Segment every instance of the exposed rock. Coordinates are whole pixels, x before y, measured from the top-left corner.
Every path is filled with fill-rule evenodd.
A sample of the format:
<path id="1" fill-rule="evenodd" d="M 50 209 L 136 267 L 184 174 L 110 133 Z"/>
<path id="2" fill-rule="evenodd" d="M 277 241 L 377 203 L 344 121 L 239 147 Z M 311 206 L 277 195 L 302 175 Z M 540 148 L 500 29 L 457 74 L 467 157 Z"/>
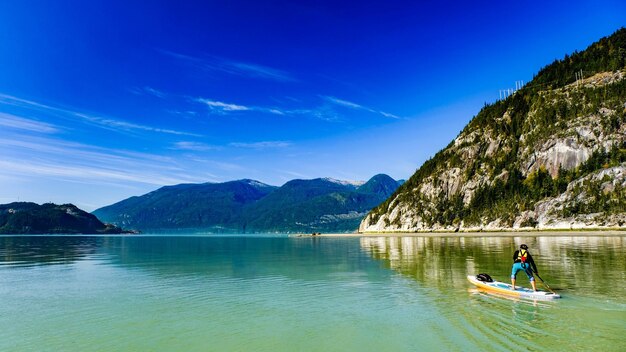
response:
<path id="1" fill-rule="evenodd" d="M 372 210 L 359 225 L 361 232 L 399 231 L 448 231 L 524 229 L 554 229 L 626 227 L 626 199 L 624 175 L 626 164 L 626 70 L 623 57 L 626 29 L 620 29 L 610 37 L 593 44 L 583 52 L 576 53 L 543 68 L 528 85 L 507 98 L 486 106 L 476 115 L 451 144 L 425 163 L 391 198 Z M 574 81 L 573 77 L 582 70 L 585 78 Z"/>
<path id="2" fill-rule="evenodd" d="M 560 168 L 567 170 L 573 169 L 589 159 L 593 150 L 579 144 L 573 137 L 562 139 L 548 140 L 531 155 L 529 159 L 525 163 L 524 174 L 529 174 L 536 171 L 541 167 L 545 167 L 552 177 L 557 177 Z"/>
<path id="3" fill-rule="evenodd" d="M 482 230 L 491 231 L 510 229 L 568 229 L 611 226 L 621 227 L 626 221 L 623 216 L 599 213 L 578 215 L 574 217 L 562 218 L 556 215 L 564 210 L 564 204 L 568 202 L 585 202 L 589 195 L 584 194 L 574 194 L 569 190 L 585 180 L 577 180 L 568 185 L 568 191 L 559 196 L 538 202 L 533 210 L 522 210 L 511 222 L 500 219 L 483 219 L 479 225 L 462 223 L 444 225 L 428 220 L 438 213 L 436 204 L 459 195 L 464 206 L 469 206 L 479 187 L 494 186 L 498 180 L 505 184 L 510 176 L 510 170 L 501 170 L 496 174 L 490 164 L 475 162 L 479 160 L 499 159 L 505 160 L 507 153 L 511 152 L 511 142 L 488 130 L 465 130 L 444 153 L 452 157 L 456 154 L 461 162 L 460 167 L 448 162 L 447 168 L 439 169 L 412 189 L 412 194 L 419 194 L 417 203 L 405 204 L 398 197 L 389 202 L 387 211 L 376 216 L 368 215 L 360 225 L 359 232 L 408 231 Z M 554 178 L 558 178 L 560 170 L 573 170 L 588 161 L 595 151 L 609 151 L 626 141 L 626 124 L 622 121 L 616 129 L 607 129 L 605 120 L 615 118 L 617 111 L 603 106 L 594 114 L 587 114 L 562 124 L 560 132 L 542 137 L 542 128 L 530 125 L 528 131 L 519 137 L 518 159 L 520 171 L 525 177 L 543 168 Z M 597 87 L 618 82 L 626 76 L 621 72 L 594 75 L 587 83 L 591 87 Z M 615 186 L 621 176 L 620 167 L 598 172 L 599 177 L 608 177 L 614 181 L 601 184 L 602 193 L 615 192 Z M 547 97 L 552 97 L 552 103 L 557 105 L 560 95 L 564 99 L 571 99 L 560 93 L 540 92 Z M 498 120 L 511 122 L 510 110 L 506 110 Z M 537 115 L 532 109 L 528 114 L 530 120 Z"/>

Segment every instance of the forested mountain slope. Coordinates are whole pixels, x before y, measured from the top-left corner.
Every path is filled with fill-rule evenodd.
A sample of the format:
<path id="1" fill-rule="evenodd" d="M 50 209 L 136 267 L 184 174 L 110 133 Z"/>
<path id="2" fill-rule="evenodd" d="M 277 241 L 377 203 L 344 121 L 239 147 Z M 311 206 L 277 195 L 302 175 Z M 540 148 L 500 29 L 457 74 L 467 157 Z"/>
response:
<path id="1" fill-rule="evenodd" d="M 504 229 L 517 228 L 553 229 L 626 227 L 626 29 L 622 28 L 609 37 L 600 40 L 581 52 L 574 53 L 543 68 L 531 82 L 505 99 L 484 107 L 449 145 L 423 164 L 412 177 L 388 199 L 369 213 L 359 226 L 361 232 Z M 582 79 L 576 78 L 582 71 Z"/>
<path id="2" fill-rule="evenodd" d="M 186 184 L 164 187 L 141 196 L 133 197 L 93 211 L 101 219 L 124 227 L 143 231 L 196 229 L 211 232 L 251 233 L 280 232 L 354 232 L 367 212 L 388 198 L 401 184 L 386 175 L 380 174 L 373 177 L 366 183 L 354 183 L 326 178 L 306 180 L 292 180 L 280 187 L 270 186 L 257 181 L 247 179 L 220 183 Z"/>
<path id="3" fill-rule="evenodd" d="M 60 205 L 49 203 L 39 205 L 35 203 L 27 202 L 15 202 L 7 204 L 0 204 L 0 234 L 115 234 L 126 233 L 121 228 L 111 225 L 103 223 L 95 216 L 82 210 L 71 204 L 66 204 Z"/>

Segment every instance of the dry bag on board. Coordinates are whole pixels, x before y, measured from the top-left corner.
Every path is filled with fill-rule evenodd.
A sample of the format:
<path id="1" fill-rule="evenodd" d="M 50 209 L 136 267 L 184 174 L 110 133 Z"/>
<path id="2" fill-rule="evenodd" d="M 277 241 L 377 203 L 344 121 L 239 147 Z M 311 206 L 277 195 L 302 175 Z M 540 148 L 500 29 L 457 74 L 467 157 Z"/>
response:
<path id="1" fill-rule="evenodd" d="M 490 276 L 490 275 L 483 273 L 479 274 L 476 277 L 477 280 L 485 282 L 493 282 L 493 280 Z"/>

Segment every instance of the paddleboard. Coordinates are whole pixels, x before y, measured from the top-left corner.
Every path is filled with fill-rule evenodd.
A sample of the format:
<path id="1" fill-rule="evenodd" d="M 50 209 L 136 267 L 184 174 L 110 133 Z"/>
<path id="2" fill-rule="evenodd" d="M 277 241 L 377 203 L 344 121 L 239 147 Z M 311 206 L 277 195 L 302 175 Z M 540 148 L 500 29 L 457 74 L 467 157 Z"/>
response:
<path id="1" fill-rule="evenodd" d="M 473 275 L 468 275 L 467 278 L 470 282 L 479 288 L 491 292 L 509 296 L 523 298 L 539 300 L 550 300 L 560 298 L 562 297 L 557 294 L 545 291 L 534 291 L 531 289 L 518 286 L 513 291 L 512 285 L 507 283 L 495 281 L 491 282 L 480 281 Z"/>

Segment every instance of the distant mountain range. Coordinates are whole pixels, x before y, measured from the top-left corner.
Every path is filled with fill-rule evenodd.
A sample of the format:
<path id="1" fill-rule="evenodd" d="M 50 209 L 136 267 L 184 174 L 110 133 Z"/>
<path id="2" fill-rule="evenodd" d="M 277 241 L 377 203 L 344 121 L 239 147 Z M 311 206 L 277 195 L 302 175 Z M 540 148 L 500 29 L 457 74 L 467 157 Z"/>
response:
<path id="1" fill-rule="evenodd" d="M 13 203 L 0 205 L 0 234 L 117 234 L 125 232 L 122 229 L 112 225 L 104 224 L 95 216 L 84 211 L 71 204 L 58 205 L 50 203 L 40 205 L 28 202 L 15 202 Z"/>
<path id="2" fill-rule="evenodd" d="M 220 183 L 186 184 L 164 187 L 144 195 L 130 198 L 96 210 L 92 213 L 104 221 L 126 228 L 144 231 L 174 229 L 201 229 L 213 232 L 241 232 L 245 233 L 268 232 L 354 232 L 367 212 L 388 198 L 402 183 L 380 173 L 364 183 L 347 182 L 326 178 L 307 180 L 292 180 L 280 187 L 271 186 L 257 181 L 247 179 Z"/>

